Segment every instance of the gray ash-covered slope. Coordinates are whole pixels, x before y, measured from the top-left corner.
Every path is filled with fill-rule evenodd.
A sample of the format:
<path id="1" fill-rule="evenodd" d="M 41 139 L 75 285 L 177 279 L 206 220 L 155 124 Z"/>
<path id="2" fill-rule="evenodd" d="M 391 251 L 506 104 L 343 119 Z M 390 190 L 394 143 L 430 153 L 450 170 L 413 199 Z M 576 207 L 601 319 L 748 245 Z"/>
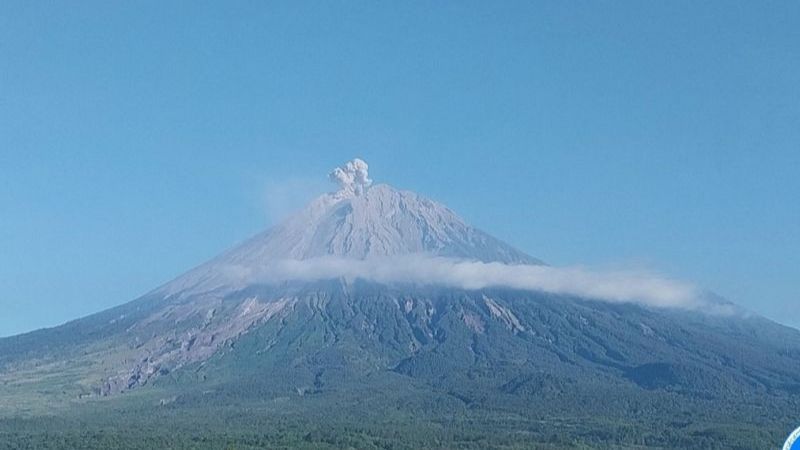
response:
<path id="1" fill-rule="evenodd" d="M 384 284 L 358 279 L 328 279 L 263 283 L 243 281 L 231 267 L 257 267 L 273 260 L 304 260 L 330 256 L 360 260 L 422 254 L 513 265 L 542 263 L 467 224 L 446 207 L 420 196 L 383 185 L 370 186 L 364 162 L 354 161 L 333 174 L 341 190 L 321 197 L 284 222 L 131 303 L 58 327 L 0 340 L 0 417 L 36 413 L 39 404 L 51 415 L 58 404 L 100 405 L 151 392 L 172 409 L 244 407 L 249 412 L 292 399 L 299 417 L 317 417 L 325 411 L 342 420 L 389 415 L 413 422 L 416 416 L 432 421 L 493 416 L 507 418 L 494 432 L 516 437 L 555 417 L 574 444 L 598 440 L 580 434 L 570 420 L 591 417 L 619 431 L 619 443 L 639 445 L 645 426 L 652 446 L 672 447 L 679 443 L 733 444 L 730 437 L 707 429 L 754 430 L 772 440 L 788 425 L 800 406 L 800 332 L 750 314 L 716 314 L 502 288 L 466 289 L 408 283 Z"/>
<path id="2" fill-rule="evenodd" d="M 469 225 L 446 206 L 408 191 L 398 190 L 383 183 L 356 191 L 345 189 L 318 197 L 308 206 L 281 223 L 168 284 L 161 290 L 172 293 L 208 291 L 216 287 L 227 288 L 239 282 L 230 272 L 231 267 L 255 268 L 276 260 L 301 260 L 329 256 L 354 259 L 384 258 L 420 254 L 508 264 L 542 264 L 540 261 Z"/>
<path id="3" fill-rule="evenodd" d="M 299 260 L 330 255 L 362 259 L 420 253 L 507 263 L 540 263 L 537 260 L 471 226 L 445 206 L 411 192 L 398 190 L 384 184 L 369 187 L 360 194 L 349 195 L 341 191 L 318 198 L 310 206 L 276 227 L 252 239 L 243 245 L 227 253 L 223 258 L 241 264 L 250 264 L 258 260 L 280 258 Z"/>

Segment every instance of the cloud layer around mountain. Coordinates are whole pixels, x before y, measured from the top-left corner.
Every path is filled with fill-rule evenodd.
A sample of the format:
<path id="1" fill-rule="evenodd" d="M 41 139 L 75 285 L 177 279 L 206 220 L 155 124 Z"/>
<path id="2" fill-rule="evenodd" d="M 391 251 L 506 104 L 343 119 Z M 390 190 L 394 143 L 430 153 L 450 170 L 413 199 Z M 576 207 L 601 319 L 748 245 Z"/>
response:
<path id="1" fill-rule="evenodd" d="M 472 290 L 493 287 L 503 287 L 544 292 L 621 303 L 635 303 L 658 307 L 675 307 L 693 309 L 701 306 L 700 293 L 693 285 L 648 272 L 634 270 L 598 271 L 577 267 L 560 268 L 542 265 L 513 265 L 491 262 L 468 261 L 449 258 L 411 255 L 410 256 L 361 260 L 332 257 L 322 257 L 303 260 L 285 260 L 275 261 L 259 268 L 229 267 L 229 274 L 242 283 L 268 283 L 288 281 L 314 281 L 341 278 L 352 280 L 358 279 L 385 284 L 408 283 L 422 285 L 435 285 Z"/>

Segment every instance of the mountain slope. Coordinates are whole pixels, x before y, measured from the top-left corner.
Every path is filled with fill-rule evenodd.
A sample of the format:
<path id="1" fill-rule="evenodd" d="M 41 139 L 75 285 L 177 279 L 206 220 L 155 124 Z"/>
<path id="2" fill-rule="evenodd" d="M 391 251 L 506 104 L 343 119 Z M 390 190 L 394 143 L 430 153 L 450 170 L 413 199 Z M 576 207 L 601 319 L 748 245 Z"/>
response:
<path id="1" fill-rule="evenodd" d="M 327 194 L 313 201 L 310 206 L 281 224 L 226 254 L 225 260 L 248 265 L 267 258 L 303 259 L 331 255 L 361 259 L 378 256 L 392 256 L 421 253 L 507 263 L 541 263 L 535 259 L 470 226 L 445 206 L 411 192 L 397 190 L 387 185 L 375 185 L 359 195 L 347 196 L 340 193 Z"/>
<path id="2" fill-rule="evenodd" d="M 382 431 L 381 417 L 402 414 L 399 424 L 420 425 L 406 413 L 436 423 L 446 417 L 484 432 L 519 438 L 517 427 L 559 430 L 559 441 L 566 446 L 571 442 L 632 444 L 621 431 L 609 431 L 608 422 L 623 424 L 630 436 L 642 436 L 646 429 L 651 447 L 708 448 L 770 448 L 792 424 L 800 393 L 800 379 L 797 375 L 800 333 L 756 317 L 723 317 L 503 289 L 470 291 L 436 288 L 390 288 L 370 283 L 345 284 L 334 281 L 301 286 L 253 287 L 224 299 L 216 306 L 184 316 L 185 303 L 173 305 L 169 312 L 158 310 L 158 322 L 131 315 L 133 324 L 124 323 L 126 339 L 102 338 L 104 350 L 95 339 L 3 372 L 0 383 L 4 401 L 0 416 L 9 414 L 8 404 L 47 405 L 47 412 L 74 411 L 76 403 L 92 422 L 97 410 L 113 400 L 124 411 L 139 411 L 126 423 L 148 424 L 146 415 L 194 414 L 216 410 L 226 422 L 247 410 L 269 427 L 275 416 L 296 424 L 327 423 L 345 428 L 368 422 Z M 119 323 L 92 318 L 79 321 L 79 328 L 91 336 L 117 336 Z M 228 330 L 246 316 L 249 327 L 229 335 Z M 497 423 L 483 417 L 487 414 L 508 419 Z M 720 431 L 740 429 L 734 437 Z M 552 438 L 540 429 L 537 439 Z M 217 338 L 222 346 L 208 347 Z"/>
<path id="3" fill-rule="evenodd" d="M 305 208 L 283 222 L 168 284 L 161 290 L 168 293 L 194 293 L 238 284 L 225 268 L 236 267 L 254 268 L 275 260 L 305 260 L 317 257 L 332 256 L 361 260 L 371 258 L 422 254 L 510 264 L 542 264 L 542 262 L 471 226 L 445 206 L 411 192 L 398 190 L 386 185 L 375 185 L 356 193 L 344 190 L 321 196 Z"/>

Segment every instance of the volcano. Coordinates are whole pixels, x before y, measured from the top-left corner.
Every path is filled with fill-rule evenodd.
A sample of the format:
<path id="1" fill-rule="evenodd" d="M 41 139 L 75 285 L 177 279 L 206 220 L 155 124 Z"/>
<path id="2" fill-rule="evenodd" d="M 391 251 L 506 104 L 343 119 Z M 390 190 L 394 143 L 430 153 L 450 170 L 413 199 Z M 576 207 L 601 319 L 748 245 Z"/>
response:
<path id="1" fill-rule="evenodd" d="M 661 280 L 580 275 L 560 271 L 466 223 L 448 207 L 411 192 L 371 182 L 367 164 L 357 158 L 330 174 L 339 189 L 323 195 L 281 223 L 130 303 L 56 327 L 0 340 L 0 447 L 20 448 L 55 437 L 66 448 L 119 447 L 224 448 L 301 447 L 316 448 L 576 448 L 776 448 L 794 424 L 800 410 L 800 332 L 752 314 L 721 299 Z"/>

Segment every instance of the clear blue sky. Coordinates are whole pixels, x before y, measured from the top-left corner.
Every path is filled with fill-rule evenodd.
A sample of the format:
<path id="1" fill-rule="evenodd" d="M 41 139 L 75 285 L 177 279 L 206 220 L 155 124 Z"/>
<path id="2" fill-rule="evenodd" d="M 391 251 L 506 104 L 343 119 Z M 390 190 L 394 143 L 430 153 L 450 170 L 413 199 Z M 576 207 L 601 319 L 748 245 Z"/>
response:
<path id="1" fill-rule="evenodd" d="M 798 327 L 800 322 L 800 2 L 661 1 L 521 2 L 139 2 L 0 1 L 0 336 L 50 326 L 131 300 L 272 223 L 279 212 L 323 189 L 327 171 L 356 155 L 368 160 L 374 180 L 421 192 L 450 206 L 475 225 L 554 265 L 645 266 L 694 282 L 773 319 Z"/>

